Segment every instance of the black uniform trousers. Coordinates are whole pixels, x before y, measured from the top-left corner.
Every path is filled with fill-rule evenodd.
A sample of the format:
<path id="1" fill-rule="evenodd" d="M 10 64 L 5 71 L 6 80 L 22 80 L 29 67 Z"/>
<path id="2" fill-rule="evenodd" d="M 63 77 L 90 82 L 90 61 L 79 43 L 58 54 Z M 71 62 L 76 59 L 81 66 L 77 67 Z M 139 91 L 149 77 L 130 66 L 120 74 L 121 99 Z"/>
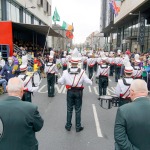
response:
<path id="1" fill-rule="evenodd" d="M 110 71 L 109 76 L 113 76 L 114 70 L 114 65 L 112 64 L 110 64 Z"/>
<path id="2" fill-rule="evenodd" d="M 90 67 L 89 65 L 88 67 L 89 79 L 91 79 L 93 75 L 94 67 L 92 66 Z"/>
<path id="3" fill-rule="evenodd" d="M 75 113 L 76 129 L 77 129 L 81 127 L 81 111 L 82 103 L 83 89 L 68 89 L 67 94 L 67 122 L 65 127 L 69 129 L 70 129 L 72 125 L 71 121 L 72 119 L 73 107 L 75 107 Z"/>
<path id="4" fill-rule="evenodd" d="M 104 95 L 106 95 L 107 91 L 108 83 L 108 77 L 106 76 L 99 76 L 99 96 Z"/>
<path id="5" fill-rule="evenodd" d="M 85 71 L 87 67 L 87 63 L 83 63 L 83 68 Z"/>
<path id="6" fill-rule="evenodd" d="M 117 83 L 119 78 L 120 80 L 121 67 L 122 66 L 117 66 L 116 64 L 115 69 L 115 80 Z"/>
<path id="7" fill-rule="evenodd" d="M 97 72 L 97 63 L 95 63 L 94 66 L 94 71 Z"/>
<path id="8" fill-rule="evenodd" d="M 32 102 L 31 96 L 32 92 L 26 91 L 25 91 L 24 95 L 23 93 L 22 101 Z"/>
<path id="9" fill-rule="evenodd" d="M 47 83 L 48 93 L 48 97 L 54 97 L 55 87 L 54 89 L 55 81 L 55 73 L 51 74 L 53 73 L 48 73 L 47 76 Z"/>

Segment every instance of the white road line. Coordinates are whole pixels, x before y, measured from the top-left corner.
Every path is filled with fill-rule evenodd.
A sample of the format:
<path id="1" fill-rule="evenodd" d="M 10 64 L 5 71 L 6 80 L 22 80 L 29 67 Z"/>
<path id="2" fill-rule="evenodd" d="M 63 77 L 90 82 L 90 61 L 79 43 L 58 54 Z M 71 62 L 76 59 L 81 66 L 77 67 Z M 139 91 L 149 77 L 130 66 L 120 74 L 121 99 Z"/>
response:
<path id="1" fill-rule="evenodd" d="M 107 88 L 107 95 L 110 95 L 109 88 Z"/>
<path id="2" fill-rule="evenodd" d="M 94 117 L 96 126 L 97 134 L 98 137 L 103 137 L 100 127 L 100 126 L 98 118 L 96 109 L 95 104 L 92 104 Z"/>
<path id="3" fill-rule="evenodd" d="M 57 89 L 58 93 L 62 93 L 63 90 L 65 86 L 63 85 L 59 87 L 56 83 L 55 88 Z"/>
<path id="4" fill-rule="evenodd" d="M 99 95 L 96 87 L 94 87 L 95 94 L 98 95 Z"/>
<path id="5" fill-rule="evenodd" d="M 92 87 L 88 86 L 90 94 L 92 92 L 91 88 Z"/>
<path id="6" fill-rule="evenodd" d="M 40 93 L 47 93 L 49 91 L 46 90 L 45 92 L 41 92 L 45 87 L 46 86 L 48 85 L 46 84 L 42 86 L 38 91 Z"/>
<path id="7" fill-rule="evenodd" d="M 61 76 L 60 72 L 59 74 L 58 72 L 59 76 L 60 78 Z"/>
<path id="8" fill-rule="evenodd" d="M 115 92 L 115 88 L 113 87 L 111 87 L 114 92 Z"/>
<path id="9" fill-rule="evenodd" d="M 66 86 L 63 91 L 63 93 L 66 93 Z"/>
<path id="10" fill-rule="evenodd" d="M 113 81 L 110 79 L 109 77 L 109 81 Z"/>

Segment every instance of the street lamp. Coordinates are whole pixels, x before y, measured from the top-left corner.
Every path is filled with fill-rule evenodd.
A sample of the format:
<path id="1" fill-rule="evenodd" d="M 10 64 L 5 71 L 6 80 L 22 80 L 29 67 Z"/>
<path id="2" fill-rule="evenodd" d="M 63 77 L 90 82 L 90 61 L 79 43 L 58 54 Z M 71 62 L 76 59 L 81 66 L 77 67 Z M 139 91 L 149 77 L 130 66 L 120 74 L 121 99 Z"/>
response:
<path id="1" fill-rule="evenodd" d="M 35 9 L 36 7 L 35 6 L 27 7 L 26 8 L 26 3 L 25 6 L 25 24 L 26 22 L 26 15 L 27 9 L 32 8 L 30 9 Z"/>

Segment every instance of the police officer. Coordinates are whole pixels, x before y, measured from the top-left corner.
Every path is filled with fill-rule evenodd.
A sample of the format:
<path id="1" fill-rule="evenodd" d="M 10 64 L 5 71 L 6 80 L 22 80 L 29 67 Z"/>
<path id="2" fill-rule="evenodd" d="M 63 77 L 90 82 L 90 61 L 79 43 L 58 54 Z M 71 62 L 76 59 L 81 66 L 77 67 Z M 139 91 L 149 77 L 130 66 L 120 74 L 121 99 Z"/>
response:
<path id="1" fill-rule="evenodd" d="M 129 89 L 130 91 L 130 86 L 133 80 L 132 75 L 133 71 L 133 67 L 131 66 L 130 62 L 128 62 L 125 64 L 125 68 L 124 71 L 125 77 L 121 79 L 119 79 L 116 87 L 115 90 L 116 95 L 120 98 L 119 105 L 120 106 L 124 105 L 125 104 L 130 102 L 130 93 Z"/>
<path id="2" fill-rule="evenodd" d="M 102 63 L 103 64 L 99 65 L 96 77 L 99 79 L 99 96 L 104 95 L 106 95 L 108 84 L 108 75 L 110 67 L 108 66 L 107 61 L 107 57 L 103 55 L 102 58 Z"/>
<path id="3" fill-rule="evenodd" d="M 53 63 L 53 54 L 54 54 L 51 50 L 51 53 L 49 57 L 49 62 L 45 64 L 45 68 L 44 71 L 47 75 L 47 83 L 48 93 L 48 97 L 54 97 L 55 89 L 54 87 L 55 83 L 55 73 L 58 73 L 58 71 L 57 67 L 55 63 Z"/>
<path id="4" fill-rule="evenodd" d="M 83 130 L 84 129 L 81 125 L 81 112 L 82 102 L 83 88 L 84 90 L 83 84 L 84 82 L 88 84 L 92 84 L 92 82 L 87 76 L 84 70 L 78 67 L 79 60 L 77 56 L 78 56 L 78 51 L 79 50 L 75 49 L 72 55 L 71 64 L 71 68 L 67 68 L 69 69 L 64 71 L 62 76 L 58 81 L 59 84 L 63 84 L 66 85 L 67 91 L 67 121 L 65 127 L 66 130 L 69 131 L 71 130 L 72 122 L 71 124 L 73 109 L 74 105 L 75 106 L 76 128 L 76 132 L 79 132 Z"/>
<path id="5" fill-rule="evenodd" d="M 20 72 L 21 72 L 19 76 L 17 77 L 23 80 L 24 82 L 24 93 L 22 99 L 24 101 L 32 102 L 32 94 L 33 92 L 37 92 L 37 91 L 39 88 L 39 86 L 35 87 L 34 84 L 33 77 L 33 73 L 34 72 L 30 73 L 30 76 L 27 72 L 27 64 L 22 64 L 20 67 Z"/>

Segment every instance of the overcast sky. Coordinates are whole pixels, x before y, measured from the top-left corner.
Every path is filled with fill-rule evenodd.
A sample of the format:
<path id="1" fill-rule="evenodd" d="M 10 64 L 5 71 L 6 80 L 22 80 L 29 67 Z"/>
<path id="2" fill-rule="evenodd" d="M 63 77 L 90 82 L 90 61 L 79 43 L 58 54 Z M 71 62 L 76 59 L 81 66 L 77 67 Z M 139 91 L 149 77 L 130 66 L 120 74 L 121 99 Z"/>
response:
<path id="1" fill-rule="evenodd" d="M 56 22 L 60 25 L 62 25 L 63 20 L 69 24 L 72 24 L 73 22 L 74 28 L 74 37 L 73 42 L 76 43 L 83 43 L 88 35 L 95 31 L 99 31 L 100 17 L 100 0 L 52 0 L 52 16 L 55 8 L 56 7 L 58 12 L 60 16 L 60 22 Z"/>

